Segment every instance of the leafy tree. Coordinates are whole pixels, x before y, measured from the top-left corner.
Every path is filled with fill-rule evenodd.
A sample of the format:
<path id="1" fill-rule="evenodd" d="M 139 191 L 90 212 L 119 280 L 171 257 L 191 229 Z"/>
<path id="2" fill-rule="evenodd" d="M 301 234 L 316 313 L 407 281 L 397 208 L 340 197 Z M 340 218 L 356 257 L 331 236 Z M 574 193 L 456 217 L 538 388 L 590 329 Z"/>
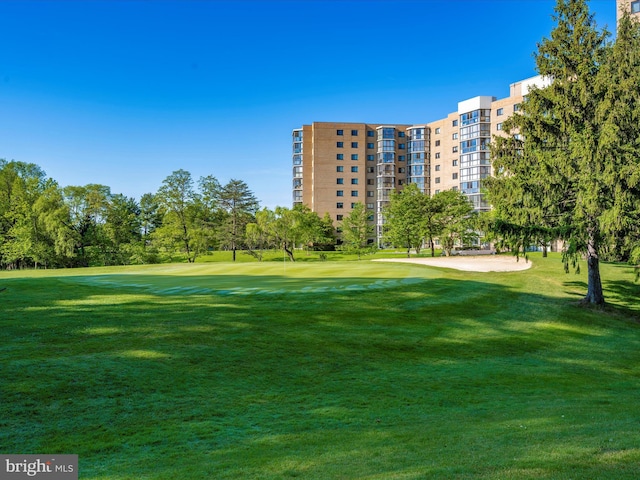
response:
<path id="1" fill-rule="evenodd" d="M 164 211 L 162 226 L 155 231 L 154 238 L 168 249 L 172 250 L 177 247 L 185 253 L 189 263 L 193 263 L 198 255 L 206 248 L 206 242 L 203 242 L 203 236 L 202 231 L 198 231 L 200 215 L 202 213 L 200 199 L 194 188 L 191 173 L 181 169 L 174 172 L 163 180 L 162 185 L 159 189 L 156 197 L 159 205 Z"/>
<path id="2" fill-rule="evenodd" d="M 239 245 L 243 242 L 245 229 L 247 224 L 253 221 L 255 214 L 259 207 L 259 203 L 257 199 L 246 183 L 240 180 L 232 179 L 223 187 L 218 184 L 217 188 L 211 190 L 211 195 L 221 210 L 224 214 L 224 219 L 221 228 L 221 236 L 223 241 L 232 251 L 232 256 L 234 262 L 236 259 L 236 251 Z"/>
<path id="3" fill-rule="evenodd" d="M 139 243 L 141 239 L 141 225 L 140 208 L 135 199 L 127 197 L 121 194 L 116 194 L 111 197 L 107 208 L 105 220 L 104 232 L 110 248 L 108 262 L 110 264 L 126 264 L 130 261 L 129 256 L 132 250 L 133 246 Z"/>
<path id="4" fill-rule="evenodd" d="M 584 255 L 587 261 L 588 281 L 585 303 L 600 305 L 605 304 L 599 269 L 600 255 L 621 231 L 637 221 L 639 139 L 640 135 L 638 100 L 640 93 L 637 26 L 631 27 L 631 19 L 622 20 L 616 47 L 606 43 L 607 30 L 598 30 L 584 0 L 558 0 L 555 8 L 557 25 L 550 36 L 539 44 L 536 62 L 538 73 L 553 80 L 546 88 L 532 88 L 522 106 L 522 113 L 514 115 L 505 123 L 506 139 L 496 138 L 493 161 L 495 179 L 487 182 L 492 202 L 503 222 L 512 224 L 503 233 L 507 241 L 515 245 L 535 241 L 540 234 L 553 233 L 567 243 L 563 257 L 566 270 Z M 516 196 L 520 197 L 521 213 L 507 218 Z"/>
<path id="5" fill-rule="evenodd" d="M 368 222 L 368 213 L 364 204 L 358 201 L 354 206 L 350 213 L 342 220 L 342 243 L 339 248 L 344 252 L 357 254 L 359 260 L 362 255 L 372 253 L 377 249 L 377 245 L 369 243 L 374 234 L 374 227 Z"/>
<path id="6" fill-rule="evenodd" d="M 463 245 L 478 237 L 474 229 L 476 213 L 474 211 L 472 205 L 464 194 L 457 190 L 446 190 L 438 193 L 431 198 L 435 205 L 434 223 L 438 224 L 439 237 L 442 248 L 446 256 L 450 256 L 454 247 L 457 243 Z"/>
<path id="7" fill-rule="evenodd" d="M 417 255 L 419 254 L 427 233 L 427 214 L 430 198 L 421 192 L 416 184 L 411 183 L 400 192 L 392 192 L 389 204 L 385 207 L 383 215 L 385 219 L 384 232 L 385 241 L 407 249 L 407 257 L 410 257 L 411 249 L 415 249 Z M 433 233 L 432 229 L 429 233 Z"/>
<path id="8" fill-rule="evenodd" d="M 247 253 L 253 256 L 260 261 L 262 261 L 263 255 L 263 250 L 267 249 L 273 246 L 273 237 L 270 233 L 271 229 L 271 225 L 275 220 L 274 212 L 266 208 L 255 213 L 255 221 L 246 225 L 245 234 L 245 242 L 248 248 Z"/>

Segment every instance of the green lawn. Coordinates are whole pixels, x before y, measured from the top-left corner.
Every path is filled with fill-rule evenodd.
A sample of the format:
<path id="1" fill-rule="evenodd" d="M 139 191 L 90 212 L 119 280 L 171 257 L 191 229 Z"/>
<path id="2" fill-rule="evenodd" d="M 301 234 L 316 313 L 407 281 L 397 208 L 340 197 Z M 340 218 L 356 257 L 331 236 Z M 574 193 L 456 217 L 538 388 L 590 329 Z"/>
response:
<path id="1" fill-rule="evenodd" d="M 533 254 L 533 268 L 519 273 L 470 273 L 412 265 L 359 261 L 172 264 L 136 267 L 0 273 L 0 365 L 0 453 L 78 453 L 81 479 L 400 479 L 639 479 L 640 473 L 640 288 L 628 266 L 603 265 L 602 272 L 610 306 L 602 312 L 577 305 L 586 288 L 586 267 L 581 275 L 564 274 L 559 257 L 545 259 Z"/>

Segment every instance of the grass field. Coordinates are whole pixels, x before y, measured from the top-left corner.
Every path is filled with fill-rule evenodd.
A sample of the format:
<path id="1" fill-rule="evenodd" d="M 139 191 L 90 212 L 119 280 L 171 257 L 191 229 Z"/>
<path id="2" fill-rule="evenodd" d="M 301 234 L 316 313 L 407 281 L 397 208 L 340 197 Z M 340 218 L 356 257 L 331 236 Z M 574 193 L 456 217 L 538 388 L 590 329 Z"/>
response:
<path id="1" fill-rule="evenodd" d="M 78 453 L 81 479 L 418 479 L 639 479 L 640 471 L 640 289 L 629 266 L 603 264 L 602 271 L 609 307 L 605 310 L 586 309 L 577 304 L 585 290 L 586 273 L 564 275 L 559 257 L 544 259 L 534 254 L 531 270 L 509 273 L 471 273 L 404 264 L 369 262 L 268 262 L 176 264 L 136 267 L 0 273 L 0 344 L 0 453 Z"/>

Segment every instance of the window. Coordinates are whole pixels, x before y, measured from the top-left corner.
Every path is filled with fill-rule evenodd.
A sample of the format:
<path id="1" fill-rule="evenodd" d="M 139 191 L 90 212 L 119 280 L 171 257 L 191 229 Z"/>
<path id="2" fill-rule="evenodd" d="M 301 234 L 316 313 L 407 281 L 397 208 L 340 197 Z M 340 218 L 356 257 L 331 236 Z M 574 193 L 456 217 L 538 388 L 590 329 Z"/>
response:
<path id="1" fill-rule="evenodd" d="M 367 209 L 374 209 L 375 207 L 376 206 L 372 203 L 367 203 L 366 206 Z M 370 193 L 374 193 L 372 192 L 367 192 L 367 197 L 368 196 L 374 196 L 372 195 L 368 195 Z"/>
<path id="2" fill-rule="evenodd" d="M 358 142 L 351 142 L 351 148 L 358 148 Z"/>
<path id="3" fill-rule="evenodd" d="M 367 167 L 367 173 L 375 173 L 375 167 Z"/>
<path id="4" fill-rule="evenodd" d="M 342 202 L 338 202 L 337 204 L 336 202 L 336 207 L 337 209 L 341 209 L 343 208 L 343 204 Z"/>
<path id="5" fill-rule="evenodd" d="M 375 159 L 375 155 L 367 155 L 367 161 L 374 161 Z"/>
<path id="6" fill-rule="evenodd" d="M 504 114 L 504 109 L 502 108 L 498 108 L 496 114 L 497 112 L 497 116 L 500 116 Z"/>
<path id="7" fill-rule="evenodd" d="M 337 221 L 341 221 L 343 220 L 343 216 L 342 214 L 338 214 L 336 217 Z"/>
<path id="8" fill-rule="evenodd" d="M 337 178 L 337 184 L 342 184 L 344 183 L 344 179 L 342 178 Z"/>
<path id="9" fill-rule="evenodd" d="M 351 160 L 358 160 L 358 154 L 352 154 L 351 156 Z"/>
<path id="10" fill-rule="evenodd" d="M 458 166 L 458 160 L 456 159 L 455 158 L 452 162 L 452 166 Z"/>
<path id="11" fill-rule="evenodd" d="M 375 132 L 373 130 L 369 130 L 368 132 L 367 130 L 367 137 L 373 137 L 375 136 Z"/>
<path id="12" fill-rule="evenodd" d="M 405 155 L 399 155 L 398 157 L 398 161 L 405 161 Z"/>
<path id="13" fill-rule="evenodd" d="M 367 185 L 373 185 L 375 184 L 374 179 L 367 179 Z"/>
<path id="14" fill-rule="evenodd" d="M 405 173 L 405 168 L 404 168 L 400 167 L 402 168 L 398 168 L 398 173 Z"/>
<path id="15" fill-rule="evenodd" d="M 435 134 L 440 134 L 441 130 L 439 127 L 435 129 Z"/>
<path id="16" fill-rule="evenodd" d="M 356 190 L 352 190 L 351 192 L 351 196 L 353 197 L 357 197 L 358 195 L 358 191 Z"/>
<path id="17" fill-rule="evenodd" d="M 343 131 L 342 129 L 338 129 L 336 132 L 337 135 L 339 136 L 343 136 Z"/>
<path id="18" fill-rule="evenodd" d="M 343 142 L 337 142 L 336 145 L 337 148 L 343 148 L 343 144 L 344 146 Z"/>
<path id="19" fill-rule="evenodd" d="M 435 194 L 439 194 L 440 192 L 439 188 L 438 190 L 435 190 Z M 439 243 L 437 239 L 436 242 L 437 245 Z"/>
<path id="20" fill-rule="evenodd" d="M 337 160 L 342 160 L 344 159 L 344 155 L 342 154 L 337 154 L 336 157 Z"/>
<path id="21" fill-rule="evenodd" d="M 458 138 L 458 133 L 453 133 L 452 135 L 452 139 L 455 140 L 459 139 Z"/>
<path id="22" fill-rule="evenodd" d="M 453 173 L 452 175 L 452 179 L 455 180 L 459 179 L 458 178 L 458 173 Z"/>
<path id="23" fill-rule="evenodd" d="M 440 140 L 436 140 L 435 142 L 435 146 L 437 147 L 440 146 L 440 142 L 441 144 Z"/>
<path id="24" fill-rule="evenodd" d="M 400 143 L 398 146 L 398 147 L 400 150 L 404 150 L 406 147 L 407 146 L 403 143 Z"/>
<path id="25" fill-rule="evenodd" d="M 640 1 L 632 1 L 631 4 L 631 13 L 636 14 L 636 13 L 640 13 Z"/>
<path id="26" fill-rule="evenodd" d="M 357 173 L 358 171 L 358 166 L 352 166 L 351 168 L 351 172 L 353 173 Z"/>
<path id="27" fill-rule="evenodd" d="M 372 191 L 367 191 L 367 197 L 374 197 L 374 192 Z M 367 204 L 369 209 L 370 208 L 375 208 L 372 206 L 374 205 L 371 204 Z M 373 205 L 370 207 L 368 206 L 371 205 Z"/>
<path id="28" fill-rule="evenodd" d="M 502 123 L 498 123 L 496 126 L 497 131 L 498 130 L 502 130 L 503 123 L 502 125 Z"/>
<path id="29" fill-rule="evenodd" d="M 440 171 L 441 166 L 440 165 L 436 165 L 435 167 L 435 171 Z"/>
<path id="30" fill-rule="evenodd" d="M 351 130 L 351 135 L 354 136 L 358 136 L 358 130 Z"/>
<path id="31" fill-rule="evenodd" d="M 520 110 L 520 104 L 515 104 L 513 107 L 513 111 L 516 112 Z"/>
<path id="32" fill-rule="evenodd" d="M 336 168 L 336 172 L 342 172 L 344 171 L 344 167 L 342 166 L 337 166 Z"/>
<path id="33" fill-rule="evenodd" d="M 458 191 L 458 187 L 456 186 L 454 186 L 450 189 L 453 191 Z"/>
<path id="34" fill-rule="evenodd" d="M 435 179 L 435 183 L 438 184 L 440 183 L 440 177 L 436 177 Z"/>
<path id="35" fill-rule="evenodd" d="M 440 153 L 438 152 L 436 153 L 435 154 L 435 158 L 438 159 L 440 158 Z"/>
<path id="36" fill-rule="evenodd" d="M 373 149 L 375 148 L 375 144 L 373 143 L 367 143 L 367 147 L 365 148 L 369 149 Z"/>
<path id="37" fill-rule="evenodd" d="M 398 180 L 398 185 L 404 185 L 404 180 L 400 180 L 402 179 Z"/>
<path id="38" fill-rule="evenodd" d="M 405 132 L 400 131 L 399 133 L 398 131 L 398 137 L 401 138 L 405 137 Z"/>
<path id="39" fill-rule="evenodd" d="M 356 178 L 352 178 L 351 180 L 351 184 L 353 185 L 357 185 L 358 183 L 358 179 Z"/>
<path id="40" fill-rule="evenodd" d="M 342 190 L 337 190 L 336 195 L 340 197 L 344 196 L 344 191 Z"/>
<path id="41" fill-rule="evenodd" d="M 457 153 L 458 151 L 458 146 L 454 146 L 453 148 L 452 146 L 452 153 Z"/>
<path id="42" fill-rule="evenodd" d="M 354 207 L 355 209 L 357 204 L 353 202 L 352 201 L 351 206 L 352 210 Z"/>
<path id="43" fill-rule="evenodd" d="M 453 120 L 452 122 L 452 126 L 455 127 L 459 126 L 458 125 L 458 120 Z"/>

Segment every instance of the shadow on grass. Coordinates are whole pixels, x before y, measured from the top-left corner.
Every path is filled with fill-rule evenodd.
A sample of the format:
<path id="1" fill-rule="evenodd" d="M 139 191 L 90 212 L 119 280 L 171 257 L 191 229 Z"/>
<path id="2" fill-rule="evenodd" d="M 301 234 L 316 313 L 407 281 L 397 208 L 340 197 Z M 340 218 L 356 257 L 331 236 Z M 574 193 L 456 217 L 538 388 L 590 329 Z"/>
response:
<path id="1" fill-rule="evenodd" d="M 443 278 L 380 288 L 293 295 L 286 292 L 270 295 L 162 294 L 134 285 L 97 285 L 47 279 L 9 282 L 10 295 L 3 304 L 1 358 L 0 451 L 79 453 L 82 478 L 106 479 L 133 478 L 419 478 L 426 475 L 467 478 L 509 468 L 559 471 L 573 453 L 575 466 L 615 436 L 615 452 L 631 446 L 636 439 L 631 427 L 635 394 L 629 365 L 638 365 L 638 342 L 621 343 L 619 330 L 603 316 L 576 308 L 562 299 L 522 292 L 497 283 Z M 637 469 L 634 455 L 612 459 L 612 463 Z M 324 288 L 324 279 L 299 278 L 295 282 Z M 275 276 L 264 280 L 280 286 L 290 280 Z M 580 466 L 593 478 L 595 460 Z M 354 277 L 339 281 L 345 285 L 364 283 Z M 187 283 L 200 284 L 204 279 L 184 277 Z M 251 284 L 251 278 L 238 278 L 239 284 Z M 561 422 L 572 411 L 571 424 Z"/>

